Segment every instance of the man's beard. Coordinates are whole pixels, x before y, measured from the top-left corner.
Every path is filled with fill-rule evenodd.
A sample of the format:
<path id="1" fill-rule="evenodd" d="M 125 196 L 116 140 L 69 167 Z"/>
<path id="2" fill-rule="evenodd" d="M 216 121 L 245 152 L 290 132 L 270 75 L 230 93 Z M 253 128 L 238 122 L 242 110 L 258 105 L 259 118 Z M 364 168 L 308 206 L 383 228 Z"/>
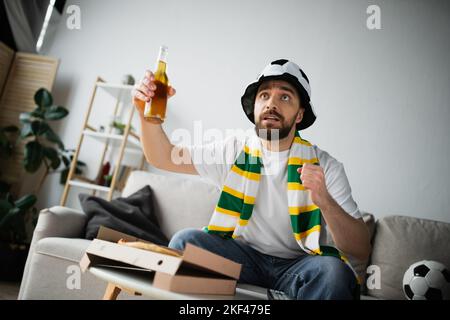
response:
<path id="1" fill-rule="evenodd" d="M 256 133 L 261 139 L 269 141 L 273 141 L 280 140 L 286 138 L 289 134 L 293 126 L 297 124 L 295 122 L 296 118 L 294 118 L 290 124 L 286 124 L 280 114 L 276 114 L 279 118 L 282 125 L 281 128 L 268 128 L 262 126 L 262 119 L 265 115 L 260 115 L 260 120 L 256 123 L 255 128 Z"/>

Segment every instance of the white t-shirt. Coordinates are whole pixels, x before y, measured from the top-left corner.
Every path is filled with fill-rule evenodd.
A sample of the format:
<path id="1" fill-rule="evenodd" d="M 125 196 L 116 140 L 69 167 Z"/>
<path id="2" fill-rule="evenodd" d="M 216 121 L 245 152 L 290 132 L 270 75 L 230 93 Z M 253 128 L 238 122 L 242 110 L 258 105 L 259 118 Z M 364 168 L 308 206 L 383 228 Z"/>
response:
<path id="1" fill-rule="evenodd" d="M 283 258 L 292 259 L 304 254 L 294 237 L 289 214 L 286 188 L 287 178 L 287 163 L 289 151 L 273 152 L 263 148 L 262 169 L 258 192 L 252 215 L 244 232 L 239 240 L 243 241 L 258 251 L 269 255 Z M 201 177 L 207 179 L 221 189 L 232 166 L 243 147 L 245 140 L 232 136 L 225 140 L 205 145 L 188 146 L 194 166 Z M 324 151 L 314 146 L 319 160 L 320 166 L 324 169 L 326 184 L 329 193 L 345 212 L 356 218 L 360 218 L 361 214 L 351 194 L 351 189 L 342 164 Z M 322 230 L 320 238 L 320 244 L 333 245 L 333 241 L 327 229 L 324 219 L 322 218 Z"/>

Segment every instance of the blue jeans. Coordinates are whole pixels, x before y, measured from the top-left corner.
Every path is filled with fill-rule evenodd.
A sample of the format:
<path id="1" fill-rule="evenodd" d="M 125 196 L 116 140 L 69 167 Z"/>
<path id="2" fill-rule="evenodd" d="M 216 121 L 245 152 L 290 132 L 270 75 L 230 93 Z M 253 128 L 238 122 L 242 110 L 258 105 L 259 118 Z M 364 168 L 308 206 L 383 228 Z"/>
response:
<path id="1" fill-rule="evenodd" d="M 345 263 L 335 257 L 325 256 L 314 256 L 306 254 L 294 259 L 285 259 L 263 254 L 238 240 L 224 239 L 217 235 L 209 234 L 197 229 L 189 228 L 177 232 L 170 241 L 169 247 L 183 250 L 186 243 L 190 243 L 242 264 L 242 269 L 239 281 L 240 282 L 283 291 L 292 298 L 300 300 L 305 299 L 359 299 L 359 287 L 352 271 Z"/>

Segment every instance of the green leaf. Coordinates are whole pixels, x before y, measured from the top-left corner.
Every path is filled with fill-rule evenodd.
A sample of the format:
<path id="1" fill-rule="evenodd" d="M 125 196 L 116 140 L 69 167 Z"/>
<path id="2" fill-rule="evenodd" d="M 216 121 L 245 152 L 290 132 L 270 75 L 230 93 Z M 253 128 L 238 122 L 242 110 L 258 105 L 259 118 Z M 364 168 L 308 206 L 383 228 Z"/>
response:
<path id="1" fill-rule="evenodd" d="M 70 168 L 65 168 L 67 169 L 62 170 L 60 176 L 60 184 L 64 185 L 66 183 L 68 175 Z"/>
<path id="2" fill-rule="evenodd" d="M 45 110 L 41 108 L 37 108 L 31 112 L 31 116 L 44 120 L 44 116 Z"/>
<path id="3" fill-rule="evenodd" d="M 19 215 L 21 210 L 18 208 L 13 207 L 13 208 L 10 209 L 7 214 L 2 217 L 2 219 L 0 219 L 0 229 L 6 229 L 7 226 L 10 225 L 14 218 L 18 215 Z"/>
<path id="4" fill-rule="evenodd" d="M 114 121 L 112 124 L 112 126 L 118 129 L 124 130 L 126 126 L 125 124 L 118 122 Z"/>
<path id="5" fill-rule="evenodd" d="M 35 133 L 39 136 L 43 136 L 47 132 L 50 130 L 51 130 L 49 124 L 44 121 L 40 121 L 39 127 L 37 133 Z"/>
<path id="6" fill-rule="evenodd" d="M 68 157 L 64 155 L 62 157 L 63 164 L 67 167 L 71 166 L 70 165 L 70 161 Z"/>
<path id="7" fill-rule="evenodd" d="M 32 114 L 31 112 L 22 112 L 21 114 L 20 112 L 19 118 L 20 122 L 24 123 L 28 123 L 31 122 Z"/>
<path id="8" fill-rule="evenodd" d="M 23 112 L 19 115 L 19 119 L 22 123 L 26 123 L 30 122 L 35 118 L 39 119 L 44 120 L 44 112 L 46 112 L 41 110 L 43 109 L 37 108 L 31 112 Z"/>
<path id="9" fill-rule="evenodd" d="M 4 199 L 0 199 L 0 218 L 5 215 L 5 214 L 9 212 L 9 210 L 14 206 L 10 202 Z"/>
<path id="10" fill-rule="evenodd" d="M 39 142 L 35 141 L 29 141 L 25 146 L 24 158 L 23 160 L 26 171 L 32 173 L 37 171 L 41 165 L 44 157 L 42 145 Z"/>
<path id="11" fill-rule="evenodd" d="M 85 167 L 86 165 L 86 163 L 82 161 L 78 161 L 77 159 L 77 166 Z"/>
<path id="12" fill-rule="evenodd" d="M 47 89 L 43 88 L 42 88 L 38 90 L 35 95 L 34 98 L 35 103 L 41 108 L 44 109 L 51 106 L 53 103 L 53 99 L 51 94 Z"/>
<path id="13" fill-rule="evenodd" d="M 41 135 L 41 131 L 45 129 L 44 128 L 46 124 L 42 122 L 39 120 L 35 120 L 31 122 L 31 125 L 32 133 L 37 136 L 37 135 Z M 48 128 L 48 125 L 47 126 Z"/>
<path id="14" fill-rule="evenodd" d="M 48 129 L 44 134 L 43 136 L 48 140 L 52 142 L 57 144 L 61 150 L 64 150 L 64 145 L 57 134 L 49 127 L 48 128 Z"/>
<path id="15" fill-rule="evenodd" d="M 58 154 L 57 150 L 51 147 L 44 147 L 43 152 L 44 152 L 44 156 L 50 160 L 51 162 L 51 168 L 55 170 L 56 169 L 60 166 L 61 160 Z"/>
<path id="16" fill-rule="evenodd" d="M 67 109 L 61 106 L 51 106 L 50 108 L 46 109 L 44 116 L 45 119 L 48 120 L 59 120 L 67 116 L 69 112 Z"/>
<path id="17" fill-rule="evenodd" d="M 19 199 L 14 203 L 16 207 L 22 210 L 26 210 L 30 208 L 37 202 L 37 198 L 36 196 L 32 194 L 29 194 L 24 196 Z"/>
<path id="18" fill-rule="evenodd" d="M 24 123 L 21 130 L 21 138 L 24 139 L 33 135 L 38 136 L 43 134 L 49 129 L 48 124 L 39 120 L 35 120 L 31 122 Z"/>
<path id="19" fill-rule="evenodd" d="M 33 132 L 32 128 L 31 123 L 25 123 L 22 127 L 20 135 L 22 139 L 26 138 L 33 135 Z"/>

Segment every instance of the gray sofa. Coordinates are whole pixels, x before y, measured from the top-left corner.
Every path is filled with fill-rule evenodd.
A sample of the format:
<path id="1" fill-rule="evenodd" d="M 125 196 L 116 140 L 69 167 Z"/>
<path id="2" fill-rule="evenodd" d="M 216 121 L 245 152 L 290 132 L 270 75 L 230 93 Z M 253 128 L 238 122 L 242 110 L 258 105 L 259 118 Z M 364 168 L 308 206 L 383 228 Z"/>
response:
<path id="1" fill-rule="evenodd" d="M 83 239 L 86 217 L 82 211 L 56 206 L 41 211 L 35 230 L 20 289 L 19 299 L 101 299 L 107 284 L 89 273 L 81 273 L 78 263 L 90 241 Z M 438 261 L 450 266 L 450 224 L 436 221 L 399 216 L 387 216 L 375 222 L 372 214 L 364 214 L 364 218 L 372 236 L 373 250 L 369 261 L 357 266 L 364 271 L 368 264 L 377 266 L 370 269 L 380 273 L 369 276 L 370 288 L 365 288 L 361 299 L 405 299 L 401 286 L 403 274 L 411 263 L 425 259 Z M 169 237 L 182 228 L 191 227 L 201 227 L 206 225 L 219 196 L 217 188 L 198 179 L 181 176 L 163 176 L 143 171 L 134 171 L 129 178 L 122 195 L 127 196 L 148 184 L 154 192 L 156 213 L 164 233 Z M 249 289 L 265 294 L 266 289 L 252 286 Z M 122 293 L 119 298 L 124 299 L 140 298 Z"/>

